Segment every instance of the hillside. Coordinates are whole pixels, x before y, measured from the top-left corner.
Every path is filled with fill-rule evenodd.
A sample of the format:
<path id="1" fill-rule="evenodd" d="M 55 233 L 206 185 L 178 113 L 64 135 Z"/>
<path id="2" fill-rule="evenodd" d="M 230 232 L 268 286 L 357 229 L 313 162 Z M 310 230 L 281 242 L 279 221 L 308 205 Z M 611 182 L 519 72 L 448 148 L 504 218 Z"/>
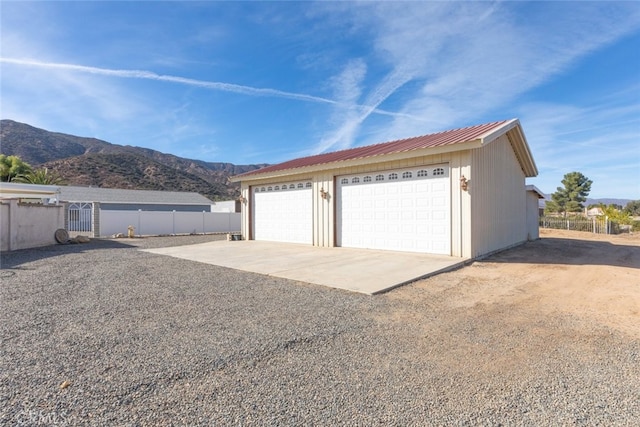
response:
<path id="1" fill-rule="evenodd" d="M 233 198 L 239 194 L 239 185 L 228 183 L 228 177 L 259 168 L 265 165 L 236 165 L 229 163 L 218 163 L 187 159 L 145 148 L 119 145 L 93 138 L 81 137 L 48 131 L 10 120 L 0 120 L 0 152 L 7 155 L 16 155 L 35 168 L 46 167 L 60 174 L 68 185 L 87 185 L 111 188 L 140 189 L 176 191 L 194 191 L 216 200 Z"/>
<path id="2" fill-rule="evenodd" d="M 598 205 L 603 204 L 606 206 L 613 204 L 618 205 L 624 207 L 630 202 L 633 200 L 629 199 L 618 199 L 608 198 L 605 198 L 601 199 L 587 199 L 585 203 L 584 202 L 584 206 Z"/>

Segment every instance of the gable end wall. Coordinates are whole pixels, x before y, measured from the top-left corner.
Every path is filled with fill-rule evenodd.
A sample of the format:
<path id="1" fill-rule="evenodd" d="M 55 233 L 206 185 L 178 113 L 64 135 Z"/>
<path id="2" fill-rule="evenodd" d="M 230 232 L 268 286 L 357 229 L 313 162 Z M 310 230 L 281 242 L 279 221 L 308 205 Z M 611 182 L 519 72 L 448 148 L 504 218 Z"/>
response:
<path id="1" fill-rule="evenodd" d="M 471 257 L 478 257 L 527 241 L 527 225 L 525 175 L 515 154 L 507 135 L 503 135 L 496 140 L 481 148 L 476 149 L 471 151 L 471 176 L 469 184 L 469 192 L 471 196 L 470 220 L 471 224 Z"/>

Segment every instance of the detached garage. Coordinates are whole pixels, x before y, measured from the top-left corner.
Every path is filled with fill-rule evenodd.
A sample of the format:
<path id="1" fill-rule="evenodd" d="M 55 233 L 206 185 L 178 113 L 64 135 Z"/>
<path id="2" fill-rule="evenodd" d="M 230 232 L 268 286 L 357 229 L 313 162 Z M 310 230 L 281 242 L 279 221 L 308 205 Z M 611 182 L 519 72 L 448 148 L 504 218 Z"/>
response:
<path id="1" fill-rule="evenodd" d="M 478 257 L 525 241 L 532 233 L 527 221 L 527 193 L 525 178 L 537 176 L 537 169 L 519 121 L 513 119 L 368 146 L 296 159 L 236 176 L 231 180 L 242 183 L 242 234 L 245 239 L 276 241 L 330 247 L 338 246 L 449 255 L 468 258 Z"/>

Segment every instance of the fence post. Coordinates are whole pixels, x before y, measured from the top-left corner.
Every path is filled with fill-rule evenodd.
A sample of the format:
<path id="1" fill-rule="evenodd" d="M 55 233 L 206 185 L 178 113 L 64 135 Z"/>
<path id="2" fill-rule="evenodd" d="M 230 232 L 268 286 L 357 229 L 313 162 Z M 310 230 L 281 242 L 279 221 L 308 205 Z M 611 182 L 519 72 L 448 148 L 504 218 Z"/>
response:
<path id="1" fill-rule="evenodd" d="M 175 235 L 175 215 L 176 211 L 174 209 L 172 212 L 172 235 Z"/>
<path id="2" fill-rule="evenodd" d="M 205 212 L 203 209 L 202 214 L 203 214 L 202 217 L 202 221 L 203 235 L 207 234 L 206 233 L 205 226 Z"/>
<path id="3" fill-rule="evenodd" d="M 101 237 L 100 224 L 100 215 L 101 211 L 100 202 L 93 202 L 92 211 L 92 222 L 91 220 L 92 228 L 92 237 L 97 238 Z"/>
<path id="4" fill-rule="evenodd" d="M 138 235 L 140 236 L 142 235 L 141 230 L 141 214 L 142 210 L 140 209 L 138 209 Z"/>

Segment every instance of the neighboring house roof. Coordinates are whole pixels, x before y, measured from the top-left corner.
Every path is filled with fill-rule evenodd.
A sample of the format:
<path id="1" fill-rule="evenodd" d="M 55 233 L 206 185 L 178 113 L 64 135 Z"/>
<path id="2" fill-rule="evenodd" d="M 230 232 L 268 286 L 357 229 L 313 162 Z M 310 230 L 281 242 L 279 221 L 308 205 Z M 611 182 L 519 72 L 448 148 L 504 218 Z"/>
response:
<path id="1" fill-rule="evenodd" d="M 110 203 L 133 204 L 166 204 L 189 205 L 210 205 L 214 203 L 207 198 L 195 192 L 180 192 L 164 191 L 136 190 L 116 189 L 92 187 L 60 186 L 60 191 L 59 200 L 67 202 L 91 202 Z"/>
<path id="2" fill-rule="evenodd" d="M 603 210 L 599 207 L 593 207 L 593 208 L 586 210 L 586 215 L 589 216 L 601 216 L 604 214 Z"/>
<path id="3" fill-rule="evenodd" d="M 539 200 L 540 199 L 545 199 L 546 196 L 542 193 L 540 189 L 539 189 L 534 185 L 526 185 L 526 191 L 529 191 L 534 193 L 537 194 Z"/>
<path id="4" fill-rule="evenodd" d="M 276 175 L 280 172 L 294 173 L 300 171 L 329 169 L 343 165 L 339 163 L 370 163 L 372 159 L 378 156 L 407 153 L 411 155 L 418 155 L 417 151 L 422 150 L 424 155 L 478 148 L 489 143 L 508 132 L 517 157 L 526 176 L 536 176 L 538 171 L 523 133 L 518 119 L 511 119 L 446 131 L 410 138 L 316 155 L 295 159 L 235 176 L 230 180 L 239 181 Z"/>
<path id="5" fill-rule="evenodd" d="M 30 198 L 34 199 L 43 198 L 52 198 L 59 194 L 60 190 L 58 186 L 19 183 L 1 182 L 0 185 L 0 199 L 11 199 Z"/>

